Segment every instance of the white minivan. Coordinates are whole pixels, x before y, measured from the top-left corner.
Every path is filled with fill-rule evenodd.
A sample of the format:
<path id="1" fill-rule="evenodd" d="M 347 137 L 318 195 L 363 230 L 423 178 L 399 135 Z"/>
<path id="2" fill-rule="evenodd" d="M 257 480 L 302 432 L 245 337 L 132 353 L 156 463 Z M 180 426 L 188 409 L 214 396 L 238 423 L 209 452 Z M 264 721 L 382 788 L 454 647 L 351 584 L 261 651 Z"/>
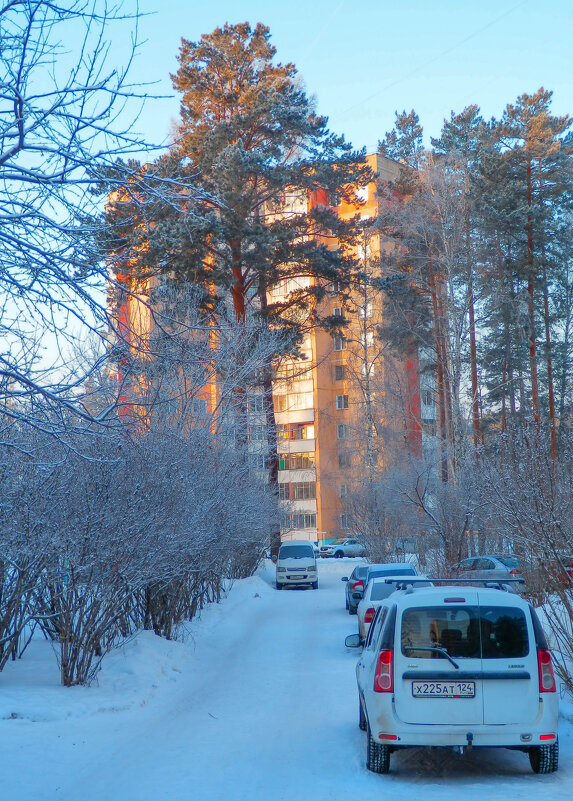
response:
<path id="1" fill-rule="evenodd" d="M 367 732 L 367 768 L 378 773 L 388 773 L 391 752 L 407 746 L 451 747 L 460 752 L 467 748 L 484 747 L 504 747 L 528 752 L 532 770 L 537 773 L 551 773 L 558 768 L 558 699 L 550 652 L 536 612 L 528 602 L 516 594 L 492 588 L 456 586 L 399 589 L 386 599 L 373 621 L 356 669 L 360 711 L 359 726 Z M 346 638 L 346 646 L 359 646 L 358 634 Z"/>
<path id="2" fill-rule="evenodd" d="M 278 591 L 286 586 L 310 586 L 314 589 L 318 589 L 318 578 L 315 552 L 312 542 L 305 540 L 292 540 L 281 543 L 276 564 L 276 587 Z"/>

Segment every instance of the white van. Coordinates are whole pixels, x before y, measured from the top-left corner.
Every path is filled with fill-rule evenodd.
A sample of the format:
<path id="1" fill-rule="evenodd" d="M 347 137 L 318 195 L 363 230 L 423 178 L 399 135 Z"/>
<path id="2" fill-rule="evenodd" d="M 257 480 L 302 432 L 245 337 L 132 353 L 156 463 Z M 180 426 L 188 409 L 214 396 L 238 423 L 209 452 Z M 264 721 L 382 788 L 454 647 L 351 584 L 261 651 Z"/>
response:
<path id="1" fill-rule="evenodd" d="M 278 591 L 286 586 L 300 586 L 309 585 L 314 589 L 318 589 L 318 580 L 316 558 L 313 544 L 306 540 L 292 540 L 281 543 L 276 564 L 276 587 Z"/>
<path id="2" fill-rule="evenodd" d="M 534 773 L 551 773 L 558 768 L 558 699 L 550 652 L 535 610 L 521 596 L 497 589 L 459 586 L 401 589 L 387 598 L 376 613 L 356 669 L 360 710 L 359 727 L 367 732 L 367 768 L 378 773 L 388 773 L 391 752 L 407 746 L 450 747 L 460 752 L 474 747 L 504 747 L 527 752 Z M 358 634 L 346 638 L 346 645 L 351 647 L 360 645 Z"/>

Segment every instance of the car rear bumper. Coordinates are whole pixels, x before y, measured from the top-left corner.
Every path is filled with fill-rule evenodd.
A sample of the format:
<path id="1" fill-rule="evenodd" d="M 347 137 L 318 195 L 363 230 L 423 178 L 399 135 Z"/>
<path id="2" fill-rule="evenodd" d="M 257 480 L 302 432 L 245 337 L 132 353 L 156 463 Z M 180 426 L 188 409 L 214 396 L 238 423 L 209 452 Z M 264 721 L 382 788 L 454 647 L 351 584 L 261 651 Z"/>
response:
<path id="1" fill-rule="evenodd" d="M 373 739 L 382 744 L 399 747 L 445 747 L 466 746 L 471 742 L 472 747 L 497 747 L 522 748 L 543 745 L 549 745 L 555 742 L 557 738 L 557 731 L 538 733 L 531 732 L 526 726 L 521 727 L 519 732 L 498 730 L 505 727 L 496 727 L 497 730 L 486 731 L 482 726 L 459 726 L 453 731 L 446 731 L 436 725 L 439 730 L 428 733 L 420 732 L 416 726 L 416 732 L 408 732 L 402 731 L 399 736 L 393 732 L 379 731 L 371 731 Z M 552 734 L 552 739 L 547 739 L 548 734 Z M 468 734 L 472 735 L 469 740 Z"/>
<path id="2" fill-rule="evenodd" d="M 520 748 L 550 744 L 556 741 L 558 729 L 558 700 L 556 694 L 550 694 L 554 696 L 539 704 L 538 714 L 533 721 L 521 723 L 491 724 L 476 723 L 446 724 L 437 723 L 433 724 L 405 723 L 399 719 L 392 703 L 390 714 L 385 714 L 379 707 L 376 714 L 370 705 L 370 715 L 366 707 L 372 735 L 377 742 L 393 746 L 467 746 L 469 741 L 476 747 L 516 747 Z"/>

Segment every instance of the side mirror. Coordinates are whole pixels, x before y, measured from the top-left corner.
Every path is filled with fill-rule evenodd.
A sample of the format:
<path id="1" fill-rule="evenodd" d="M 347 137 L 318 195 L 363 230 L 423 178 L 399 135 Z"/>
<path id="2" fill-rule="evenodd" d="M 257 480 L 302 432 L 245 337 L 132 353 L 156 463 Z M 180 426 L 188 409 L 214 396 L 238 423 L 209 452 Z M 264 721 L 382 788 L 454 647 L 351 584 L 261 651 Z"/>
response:
<path id="1" fill-rule="evenodd" d="M 345 576 L 341 578 L 341 581 L 346 582 L 349 580 L 349 577 Z"/>
<path id="2" fill-rule="evenodd" d="M 362 641 L 359 634 L 348 635 L 345 639 L 345 646 L 351 648 L 356 648 L 362 646 Z"/>
<path id="3" fill-rule="evenodd" d="M 274 563 L 276 563 L 278 558 L 277 555 L 273 554 L 271 557 L 271 561 Z"/>

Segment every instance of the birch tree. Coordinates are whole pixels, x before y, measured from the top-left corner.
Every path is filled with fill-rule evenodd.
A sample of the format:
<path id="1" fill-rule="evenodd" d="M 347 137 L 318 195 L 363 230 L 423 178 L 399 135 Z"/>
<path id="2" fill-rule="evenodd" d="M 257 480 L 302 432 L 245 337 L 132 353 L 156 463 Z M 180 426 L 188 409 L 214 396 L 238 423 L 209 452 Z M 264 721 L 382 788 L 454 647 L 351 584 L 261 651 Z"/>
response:
<path id="1" fill-rule="evenodd" d="M 73 412 L 78 425 L 86 425 L 92 417 L 81 396 L 81 379 L 65 375 L 65 346 L 87 327 L 101 335 L 108 327 L 103 290 L 105 270 L 94 236 L 100 225 L 99 209 L 90 187 L 96 177 L 101 180 L 102 168 L 122 156 L 143 150 L 143 143 L 132 131 L 144 90 L 130 82 L 128 71 L 138 44 L 136 6 L 119 3 L 115 5 L 98 0 L 13 0 L 0 5 L 0 84 L 0 195 L 3 203 L 0 218 L 0 336 L 5 344 L 0 355 L 0 404 L 5 419 L 52 427 L 59 434 L 64 433 L 63 410 Z M 125 64 L 110 63 L 110 41 L 124 46 Z M 109 408 L 100 411 L 105 418 Z"/>

